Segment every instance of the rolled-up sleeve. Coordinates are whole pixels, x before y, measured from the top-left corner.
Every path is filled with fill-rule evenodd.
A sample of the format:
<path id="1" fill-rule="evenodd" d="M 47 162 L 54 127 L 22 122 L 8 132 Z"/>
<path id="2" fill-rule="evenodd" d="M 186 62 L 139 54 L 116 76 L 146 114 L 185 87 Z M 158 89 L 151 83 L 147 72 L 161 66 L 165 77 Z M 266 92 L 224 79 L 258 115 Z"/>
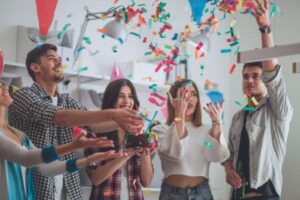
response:
<path id="1" fill-rule="evenodd" d="M 171 158 L 176 159 L 180 159 L 185 153 L 185 148 L 183 148 L 189 144 L 184 144 L 188 142 L 187 138 L 180 139 L 178 136 L 175 123 L 172 123 L 170 126 L 166 125 L 158 125 L 153 128 L 152 131 L 158 134 L 158 138 L 159 146 L 158 151 L 163 154 Z"/>

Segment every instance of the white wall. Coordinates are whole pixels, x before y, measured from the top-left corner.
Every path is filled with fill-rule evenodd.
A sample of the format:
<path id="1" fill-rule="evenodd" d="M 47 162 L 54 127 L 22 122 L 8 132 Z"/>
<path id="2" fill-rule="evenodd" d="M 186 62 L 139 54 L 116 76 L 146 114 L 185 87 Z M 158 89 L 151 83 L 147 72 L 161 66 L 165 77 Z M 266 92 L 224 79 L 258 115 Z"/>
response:
<path id="1" fill-rule="evenodd" d="M 220 23 L 218 30 L 223 33 L 222 36 L 213 35 L 212 40 L 211 49 L 207 57 L 201 62 L 205 64 L 204 76 L 200 76 L 199 63 L 189 58 L 189 77 L 196 81 L 200 87 L 203 102 L 207 101 L 203 87 L 205 78 L 218 83 L 218 89 L 224 94 L 225 100 L 225 107 L 224 130 L 226 136 L 233 113 L 239 109 L 233 102 L 238 99 L 241 99 L 241 66 L 238 66 L 233 75 L 229 75 L 228 71 L 235 58 L 225 55 L 219 53 L 221 48 L 227 47 L 224 32 L 228 30 L 229 21 L 225 21 Z M 280 60 L 284 67 L 284 73 L 287 83 L 288 90 L 295 111 L 288 142 L 288 150 L 284 167 L 284 182 L 282 199 L 297 199 L 300 195 L 297 185 L 300 185 L 298 168 L 300 160 L 296 154 L 297 146 L 297 142 L 300 139 L 297 131 L 300 125 L 296 123 L 299 119 L 299 98 L 296 87 L 299 85 L 299 74 L 291 74 L 291 61 L 299 61 L 299 56 L 294 56 L 285 58 Z M 103 26 L 104 22 L 97 20 L 88 24 L 86 35 L 90 36 L 92 40 L 92 44 L 89 48 L 93 51 L 99 49 L 100 53 L 95 57 L 96 65 L 96 71 L 105 76 L 109 76 L 114 62 L 123 63 L 140 60 L 145 60 L 150 59 L 143 56 L 148 47 L 140 41 L 141 40 L 133 36 L 129 37 L 127 42 L 120 46 L 119 43 L 111 40 L 107 41 L 102 39 L 98 34 L 94 36 L 94 31 L 98 28 Z M 17 31 L 16 26 L 18 25 L 38 27 L 35 4 L 35 0 L 0 0 L 0 47 L 4 50 L 6 60 L 16 61 Z M 60 31 L 65 24 L 71 23 L 71 27 L 76 29 L 77 33 L 85 14 L 83 7 L 86 6 L 93 12 L 104 11 L 112 6 L 113 1 L 83 0 L 61 0 L 58 4 L 55 16 L 57 23 L 57 29 Z M 284 44 L 288 43 L 299 42 L 299 22 L 297 23 L 300 17 L 298 10 L 300 4 L 298 0 L 288 0 L 284 1 L 275 1 L 284 11 L 284 16 L 275 18 L 272 25 L 275 35 L 275 40 L 276 44 Z M 253 19 L 249 16 L 238 16 L 237 24 L 240 35 L 241 50 L 246 50 L 260 47 L 259 33 Z M 167 8 L 171 15 L 174 32 L 182 31 L 185 24 L 189 21 L 190 11 L 186 0 L 184 1 L 168 1 Z M 211 177 L 211 183 L 215 196 L 217 200 L 226 199 L 228 188 L 225 183 L 223 168 L 218 165 L 213 164 L 210 171 Z M 138 87 L 138 92 L 140 100 L 145 107 L 152 107 L 148 104 L 147 95 L 150 93 L 143 87 Z M 156 43 L 162 41 L 154 39 L 146 28 L 141 31 Z M 118 53 L 116 54 L 111 52 L 111 45 L 118 45 Z M 94 82 L 94 87 L 104 88 L 105 84 L 102 82 Z M 123 0 L 124 5 L 131 4 L 130 0 Z M 138 3 L 142 2 L 150 4 L 153 1 L 135 1 Z M 72 12 L 72 18 L 66 17 Z M 204 115 L 205 121 L 209 122 L 208 118 Z M 189 51 L 193 51 L 192 47 L 188 46 Z M 137 29 L 132 31 L 139 32 Z M 53 23 L 51 27 L 53 30 Z"/>

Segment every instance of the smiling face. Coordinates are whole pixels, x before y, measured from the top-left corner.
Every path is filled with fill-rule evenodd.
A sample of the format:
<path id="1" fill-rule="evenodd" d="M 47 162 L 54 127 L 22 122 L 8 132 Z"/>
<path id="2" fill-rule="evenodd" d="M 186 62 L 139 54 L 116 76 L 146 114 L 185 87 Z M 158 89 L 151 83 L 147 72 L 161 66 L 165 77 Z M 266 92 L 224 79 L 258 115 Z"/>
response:
<path id="1" fill-rule="evenodd" d="M 0 83 L 0 106 L 9 107 L 12 103 L 13 101 L 8 91 L 8 88 L 2 83 Z"/>
<path id="2" fill-rule="evenodd" d="M 50 49 L 50 50 L 47 51 L 45 55 L 41 56 L 38 63 L 32 63 L 31 68 L 35 73 L 35 76 L 38 81 L 40 79 L 47 82 L 49 81 L 58 83 L 62 81 L 64 79 L 64 75 L 62 72 L 62 64 L 61 59 L 58 55 L 56 51 Z"/>
<path id="3" fill-rule="evenodd" d="M 132 110 L 134 105 L 134 98 L 131 90 L 129 86 L 125 85 L 123 86 L 122 86 L 120 90 L 119 95 L 116 102 L 114 106 L 116 108 L 126 108 Z"/>

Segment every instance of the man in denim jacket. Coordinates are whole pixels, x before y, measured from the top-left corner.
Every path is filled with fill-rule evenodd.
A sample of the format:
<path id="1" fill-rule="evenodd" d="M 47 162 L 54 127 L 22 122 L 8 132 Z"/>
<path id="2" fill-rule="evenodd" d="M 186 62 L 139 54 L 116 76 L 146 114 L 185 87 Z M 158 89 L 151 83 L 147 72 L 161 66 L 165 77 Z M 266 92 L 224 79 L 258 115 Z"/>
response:
<path id="1" fill-rule="evenodd" d="M 243 88 L 249 102 L 247 108 L 254 108 L 252 109 L 244 109 L 236 113 L 233 118 L 229 134 L 229 140 L 228 144 L 231 155 L 229 159 L 224 162 L 227 183 L 233 187 L 232 199 L 271 200 L 279 200 L 282 187 L 282 167 L 286 150 L 286 144 L 289 131 L 289 127 L 293 113 L 293 109 L 288 98 L 285 83 L 281 71 L 281 66 L 279 66 L 276 59 L 272 59 L 261 62 L 245 63 L 243 70 Z M 252 13 L 256 19 L 258 25 L 261 32 L 262 48 L 274 47 L 269 18 L 269 6 L 267 0 L 263 3 L 256 1 L 257 7 Z"/>

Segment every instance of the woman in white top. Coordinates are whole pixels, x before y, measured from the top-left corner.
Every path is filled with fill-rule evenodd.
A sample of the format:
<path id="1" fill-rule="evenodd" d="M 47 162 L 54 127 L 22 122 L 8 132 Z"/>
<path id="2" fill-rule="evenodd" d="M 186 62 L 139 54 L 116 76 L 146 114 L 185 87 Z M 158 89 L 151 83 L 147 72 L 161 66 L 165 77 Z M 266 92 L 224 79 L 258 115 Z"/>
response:
<path id="1" fill-rule="evenodd" d="M 152 130 L 158 134 L 159 138 L 159 145 L 158 152 L 161 160 L 164 176 L 159 200 L 209 200 L 213 199 L 210 188 L 208 184 L 208 178 L 210 162 L 221 162 L 225 160 L 230 156 L 222 132 L 221 118 L 223 107 L 223 101 L 220 106 L 217 102 L 213 106 L 210 102 L 204 109 L 209 115 L 212 121 L 212 126 L 202 124 L 202 118 L 200 106 L 199 92 L 195 83 L 189 79 L 176 82 L 170 89 L 168 96 L 168 118 L 166 124 L 155 126 Z"/>
<path id="2" fill-rule="evenodd" d="M 105 138 L 91 139 L 86 138 L 82 132 L 74 141 L 56 147 L 52 146 L 39 149 L 35 147 L 24 133 L 10 126 L 6 120 L 5 116 L 7 107 L 10 106 L 13 101 L 8 92 L 8 90 L 4 84 L 0 82 L 0 169 L 1 173 L 0 192 L 0 199 L 17 200 L 35 200 L 34 187 L 31 171 L 31 167 L 37 167 L 42 174 L 46 176 L 51 176 L 68 172 L 76 171 L 80 168 L 85 167 L 91 163 L 102 160 L 115 157 L 119 154 L 114 153 L 113 151 L 100 153 L 96 153 L 85 158 L 68 160 L 69 161 L 56 161 L 49 164 L 47 163 L 52 161 L 57 160 L 62 156 L 78 149 L 90 147 L 113 147 L 113 142 Z"/>

